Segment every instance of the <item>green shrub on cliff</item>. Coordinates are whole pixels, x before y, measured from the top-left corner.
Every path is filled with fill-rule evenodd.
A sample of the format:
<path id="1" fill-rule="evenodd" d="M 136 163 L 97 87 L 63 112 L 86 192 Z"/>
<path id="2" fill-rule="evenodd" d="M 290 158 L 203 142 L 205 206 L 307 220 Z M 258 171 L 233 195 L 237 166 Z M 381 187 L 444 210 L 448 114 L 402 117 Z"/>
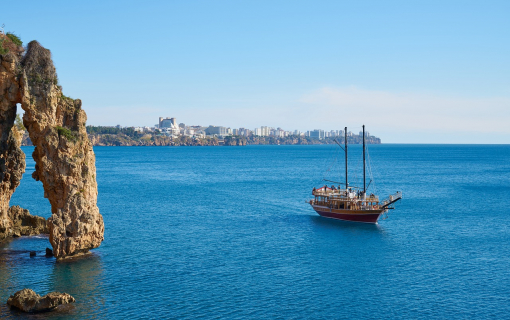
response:
<path id="1" fill-rule="evenodd" d="M 22 53 L 24 50 L 22 47 L 22 43 L 23 43 L 19 37 L 13 33 L 8 31 L 6 35 L 2 34 L 0 36 L 0 54 L 6 54 L 9 52 L 11 52 L 18 55 Z"/>
<path id="2" fill-rule="evenodd" d="M 0 55 L 4 55 L 4 54 L 8 53 L 8 49 L 3 47 L 5 39 L 4 38 L 0 38 Z"/>
<path id="3" fill-rule="evenodd" d="M 77 138 L 73 132 L 69 129 L 64 127 L 58 126 L 55 127 L 59 136 L 64 136 L 68 140 L 73 142 L 77 140 Z"/>
<path id="4" fill-rule="evenodd" d="M 19 37 L 13 33 L 9 32 L 7 32 L 6 36 L 15 44 L 18 46 L 22 46 L 23 43 Z"/>

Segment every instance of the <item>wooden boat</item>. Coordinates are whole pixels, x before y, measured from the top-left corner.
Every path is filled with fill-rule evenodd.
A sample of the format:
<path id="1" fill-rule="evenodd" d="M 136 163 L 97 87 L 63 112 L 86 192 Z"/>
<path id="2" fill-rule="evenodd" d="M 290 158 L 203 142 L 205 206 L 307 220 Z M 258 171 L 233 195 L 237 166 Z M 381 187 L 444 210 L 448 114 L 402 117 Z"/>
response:
<path id="1" fill-rule="evenodd" d="M 343 148 L 345 152 L 345 188 L 338 187 L 338 189 L 333 186 L 331 188 L 324 186 L 318 189 L 314 188 L 312 192 L 314 199 L 308 200 L 313 209 L 321 216 L 341 220 L 376 224 L 381 215 L 395 208 L 391 206 L 402 198 L 402 193 L 399 191 L 385 199 L 380 201 L 378 196 L 371 194 L 367 196 L 366 175 L 366 166 L 365 153 L 366 149 L 365 138 L 365 127 L 363 124 L 363 189 L 357 188 L 349 187 L 348 176 L 348 160 L 347 127 L 345 127 L 345 147 Z"/>

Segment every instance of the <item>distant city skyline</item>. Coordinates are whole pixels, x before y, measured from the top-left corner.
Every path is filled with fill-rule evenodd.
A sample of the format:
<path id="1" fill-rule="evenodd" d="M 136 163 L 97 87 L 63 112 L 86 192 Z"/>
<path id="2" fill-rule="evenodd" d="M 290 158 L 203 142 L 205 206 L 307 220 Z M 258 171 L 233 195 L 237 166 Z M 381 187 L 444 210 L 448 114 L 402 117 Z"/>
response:
<path id="1" fill-rule="evenodd" d="M 19 35 L 25 44 L 35 39 L 51 51 L 65 95 L 81 99 L 90 125 L 152 126 L 160 114 L 171 114 L 186 123 L 207 125 L 216 123 L 235 128 L 253 128 L 259 125 L 278 126 L 301 131 L 317 128 L 328 130 L 365 125 L 385 142 L 400 143 L 510 143 L 510 44 L 508 40 L 510 1 L 368 1 L 344 2 L 331 0 L 317 1 L 242 1 L 186 2 L 152 1 L 148 3 L 107 1 L 33 3 L 7 2 L 2 5 L 3 12 L 24 13 L 4 15 L 0 22 L 5 24 L 5 30 Z"/>
<path id="2" fill-rule="evenodd" d="M 119 124 L 114 126 L 102 126 L 109 128 L 133 128 L 134 131 L 152 133 L 157 132 L 156 130 L 163 134 L 176 137 L 181 135 L 202 137 L 211 136 L 227 136 L 231 135 L 238 136 L 270 136 L 277 137 L 300 136 L 322 139 L 330 137 L 340 137 L 345 135 L 345 128 L 340 129 L 326 130 L 317 128 L 304 131 L 296 130 L 288 130 L 279 126 L 277 127 L 261 126 L 253 128 L 244 128 L 246 127 L 233 128 L 217 124 L 203 125 L 179 123 L 175 117 L 163 117 L 159 116 L 158 123 L 152 126 L 123 126 Z M 362 130 L 358 133 L 352 131 L 347 128 L 347 135 L 352 136 L 357 135 L 362 136 Z M 371 137 L 370 132 L 365 130 L 365 137 Z"/>

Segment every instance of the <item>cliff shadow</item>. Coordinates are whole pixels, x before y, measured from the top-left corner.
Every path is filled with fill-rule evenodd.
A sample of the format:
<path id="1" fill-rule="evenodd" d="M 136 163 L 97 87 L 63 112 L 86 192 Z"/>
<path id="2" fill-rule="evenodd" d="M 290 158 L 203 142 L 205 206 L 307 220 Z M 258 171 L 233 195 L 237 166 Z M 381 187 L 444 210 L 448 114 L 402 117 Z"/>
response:
<path id="1" fill-rule="evenodd" d="M 76 299 L 75 303 L 61 306 L 49 313 L 33 314 L 29 315 L 31 319 L 78 318 L 83 319 L 101 318 L 97 315 L 104 309 L 106 295 L 103 290 L 104 274 L 101 255 L 94 253 L 89 253 L 85 255 L 57 261 L 54 257 L 45 257 L 43 251 L 37 251 L 36 257 L 30 257 L 29 253 L 32 249 L 46 245 L 48 241 L 46 237 L 24 237 L 16 238 L 0 245 L 0 319 L 13 319 L 26 318 L 27 314 L 9 308 L 5 303 L 11 294 L 28 287 L 41 295 L 56 291 L 69 293 Z"/>

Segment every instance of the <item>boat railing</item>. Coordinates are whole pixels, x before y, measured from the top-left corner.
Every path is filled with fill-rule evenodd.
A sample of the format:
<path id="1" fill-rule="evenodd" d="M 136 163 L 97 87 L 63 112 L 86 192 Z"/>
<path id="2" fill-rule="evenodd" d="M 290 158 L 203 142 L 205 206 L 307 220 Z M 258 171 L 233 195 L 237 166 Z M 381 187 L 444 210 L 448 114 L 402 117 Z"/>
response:
<path id="1" fill-rule="evenodd" d="M 387 198 L 383 200 L 380 204 L 383 206 L 396 202 L 398 200 L 402 199 L 402 192 L 400 191 L 397 192 L 391 195 Z"/>
<path id="2" fill-rule="evenodd" d="M 317 190 L 316 190 L 311 193 L 315 196 L 324 196 L 328 197 L 332 199 L 347 199 L 345 198 L 351 199 L 361 199 L 361 197 L 359 198 L 358 197 L 355 193 L 347 193 L 347 195 L 345 190 L 340 190 L 336 189 L 338 190 L 327 190 L 329 191 Z M 370 194 L 363 199 L 361 200 L 368 202 L 379 202 L 379 196 Z"/>
<path id="3" fill-rule="evenodd" d="M 320 190 L 316 190 L 312 192 L 313 195 L 320 196 L 324 196 L 341 195 L 346 193 L 344 192 L 339 192 L 339 190 L 334 190 L 322 191 L 324 190 L 318 191 Z"/>
<path id="4" fill-rule="evenodd" d="M 377 202 L 379 201 L 379 197 L 375 195 L 370 195 L 366 197 L 365 200 L 366 201 L 370 201 Z"/>

